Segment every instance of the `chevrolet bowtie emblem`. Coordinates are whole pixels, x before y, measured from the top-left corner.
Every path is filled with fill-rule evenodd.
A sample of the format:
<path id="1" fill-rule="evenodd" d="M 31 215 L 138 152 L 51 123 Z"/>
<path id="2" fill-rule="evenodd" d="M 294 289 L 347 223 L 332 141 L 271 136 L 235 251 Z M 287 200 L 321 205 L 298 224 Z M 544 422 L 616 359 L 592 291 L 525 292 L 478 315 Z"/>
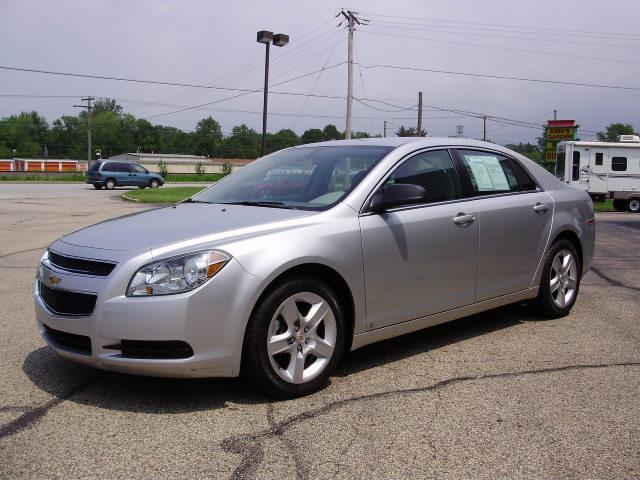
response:
<path id="1" fill-rule="evenodd" d="M 61 280 L 62 279 L 58 276 L 54 274 L 53 274 L 48 277 L 49 282 L 54 285 L 60 282 Z"/>

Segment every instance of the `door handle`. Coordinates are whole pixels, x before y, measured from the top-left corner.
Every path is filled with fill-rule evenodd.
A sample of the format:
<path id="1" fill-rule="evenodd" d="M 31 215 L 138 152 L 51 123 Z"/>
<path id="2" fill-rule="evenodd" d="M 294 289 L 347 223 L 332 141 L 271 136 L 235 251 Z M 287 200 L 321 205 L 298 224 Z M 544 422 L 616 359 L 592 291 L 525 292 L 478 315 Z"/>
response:
<path id="1" fill-rule="evenodd" d="M 461 227 L 465 227 L 467 226 L 474 221 L 475 221 L 475 216 L 461 212 L 457 214 L 457 216 L 453 218 L 453 223 Z"/>
<path id="2" fill-rule="evenodd" d="M 549 208 L 548 205 L 544 204 L 542 204 L 538 202 L 533 208 L 536 213 L 539 214 L 543 214 L 547 212 Z"/>

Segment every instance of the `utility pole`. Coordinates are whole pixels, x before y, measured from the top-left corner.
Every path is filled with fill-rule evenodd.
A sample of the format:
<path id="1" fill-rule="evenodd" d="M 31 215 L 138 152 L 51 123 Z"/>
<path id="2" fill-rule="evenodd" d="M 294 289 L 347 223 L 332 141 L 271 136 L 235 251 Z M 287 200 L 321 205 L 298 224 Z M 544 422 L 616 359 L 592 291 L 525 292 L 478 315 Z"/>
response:
<path id="1" fill-rule="evenodd" d="M 553 119 L 556 120 L 557 120 L 557 109 L 554 109 L 553 114 Z"/>
<path id="2" fill-rule="evenodd" d="M 485 114 L 483 117 L 483 140 L 486 141 L 487 141 L 487 117 Z"/>
<path id="3" fill-rule="evenodd" d="M 355 26 L 356 24 L 361 25 L 360 19 L 356 16 L 356 12 L 341 10 L 340 14 L 344 16 L 348 22 L 348 75 L 347 98 L 346 128 L 345 133 L 345 139 L 351 139 L 352 133 L 352 115 L 353 93 L 353 47 Z"/>
<path id="4" fill-rule="evenodd" d="M 417 136 L 420 137 L 422 136 L 422 125 L 423 95 L 421 91 L 420 90 L 418 97 L 418 110 L 417 131 Z"/>
<path id="5" fill-rule="evenodd" d="M 385 119 L 384 123 L 383 132 L 383 137 L 386 137 L 387 131 L 387 122 Z"/>
<path id="6" fill-rule="evenodd" d="M 93 109 L 92 102 L 94 99 L 94 97 L 88 96 L 80 100 L 88 102 L 86 105 L 74 105 L 74 107 L 87 109 L 87 167 L 88 171 L 91 167 L 92 159 L 92 113 Z"/>

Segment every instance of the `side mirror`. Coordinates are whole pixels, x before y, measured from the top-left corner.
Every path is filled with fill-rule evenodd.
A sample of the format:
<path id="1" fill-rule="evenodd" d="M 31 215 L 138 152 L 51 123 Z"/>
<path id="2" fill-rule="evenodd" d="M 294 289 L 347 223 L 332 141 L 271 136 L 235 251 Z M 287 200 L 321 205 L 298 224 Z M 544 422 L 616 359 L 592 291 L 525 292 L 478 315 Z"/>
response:
<path id="1" fill-rule="evenodd" d="M 421 186 L 413 184 L 388 184 L 379 192 L 374 196 L 370 204 L 370 211 L 379 213 L 391 208 L 420 202 L 426 199 L 426 190 Z"/>

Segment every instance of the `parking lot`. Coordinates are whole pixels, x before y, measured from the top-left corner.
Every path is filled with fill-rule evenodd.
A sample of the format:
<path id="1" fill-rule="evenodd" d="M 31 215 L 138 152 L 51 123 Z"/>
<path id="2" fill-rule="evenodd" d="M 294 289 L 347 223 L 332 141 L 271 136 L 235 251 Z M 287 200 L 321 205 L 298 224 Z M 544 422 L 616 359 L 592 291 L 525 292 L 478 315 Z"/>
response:
<path id="1" fill-rule="evenodd" d="M 47 245 L 61 235 L 105 219 L 151 208 L 121 200 L 122 191 L 96 191 L 88 185 L 42 185 L 0 184 L 0 339 L 0 478 L 276 478 L 640 478 L 640 238 L 640 215 L 621 213 L 597 214 L 597 247 L 593 269 L 584 277 L 576 306 L 568 318 L 542 321 L 521 305 L 506 307 L 363 348 L 347 356 L 327 388 L 309 397 L 273 403 L 235 379 L 173 380 L 138 377 L 98 371 L 62 360 L 47 348 L 36 332 L 32 296 L 36 264 Z"/>

